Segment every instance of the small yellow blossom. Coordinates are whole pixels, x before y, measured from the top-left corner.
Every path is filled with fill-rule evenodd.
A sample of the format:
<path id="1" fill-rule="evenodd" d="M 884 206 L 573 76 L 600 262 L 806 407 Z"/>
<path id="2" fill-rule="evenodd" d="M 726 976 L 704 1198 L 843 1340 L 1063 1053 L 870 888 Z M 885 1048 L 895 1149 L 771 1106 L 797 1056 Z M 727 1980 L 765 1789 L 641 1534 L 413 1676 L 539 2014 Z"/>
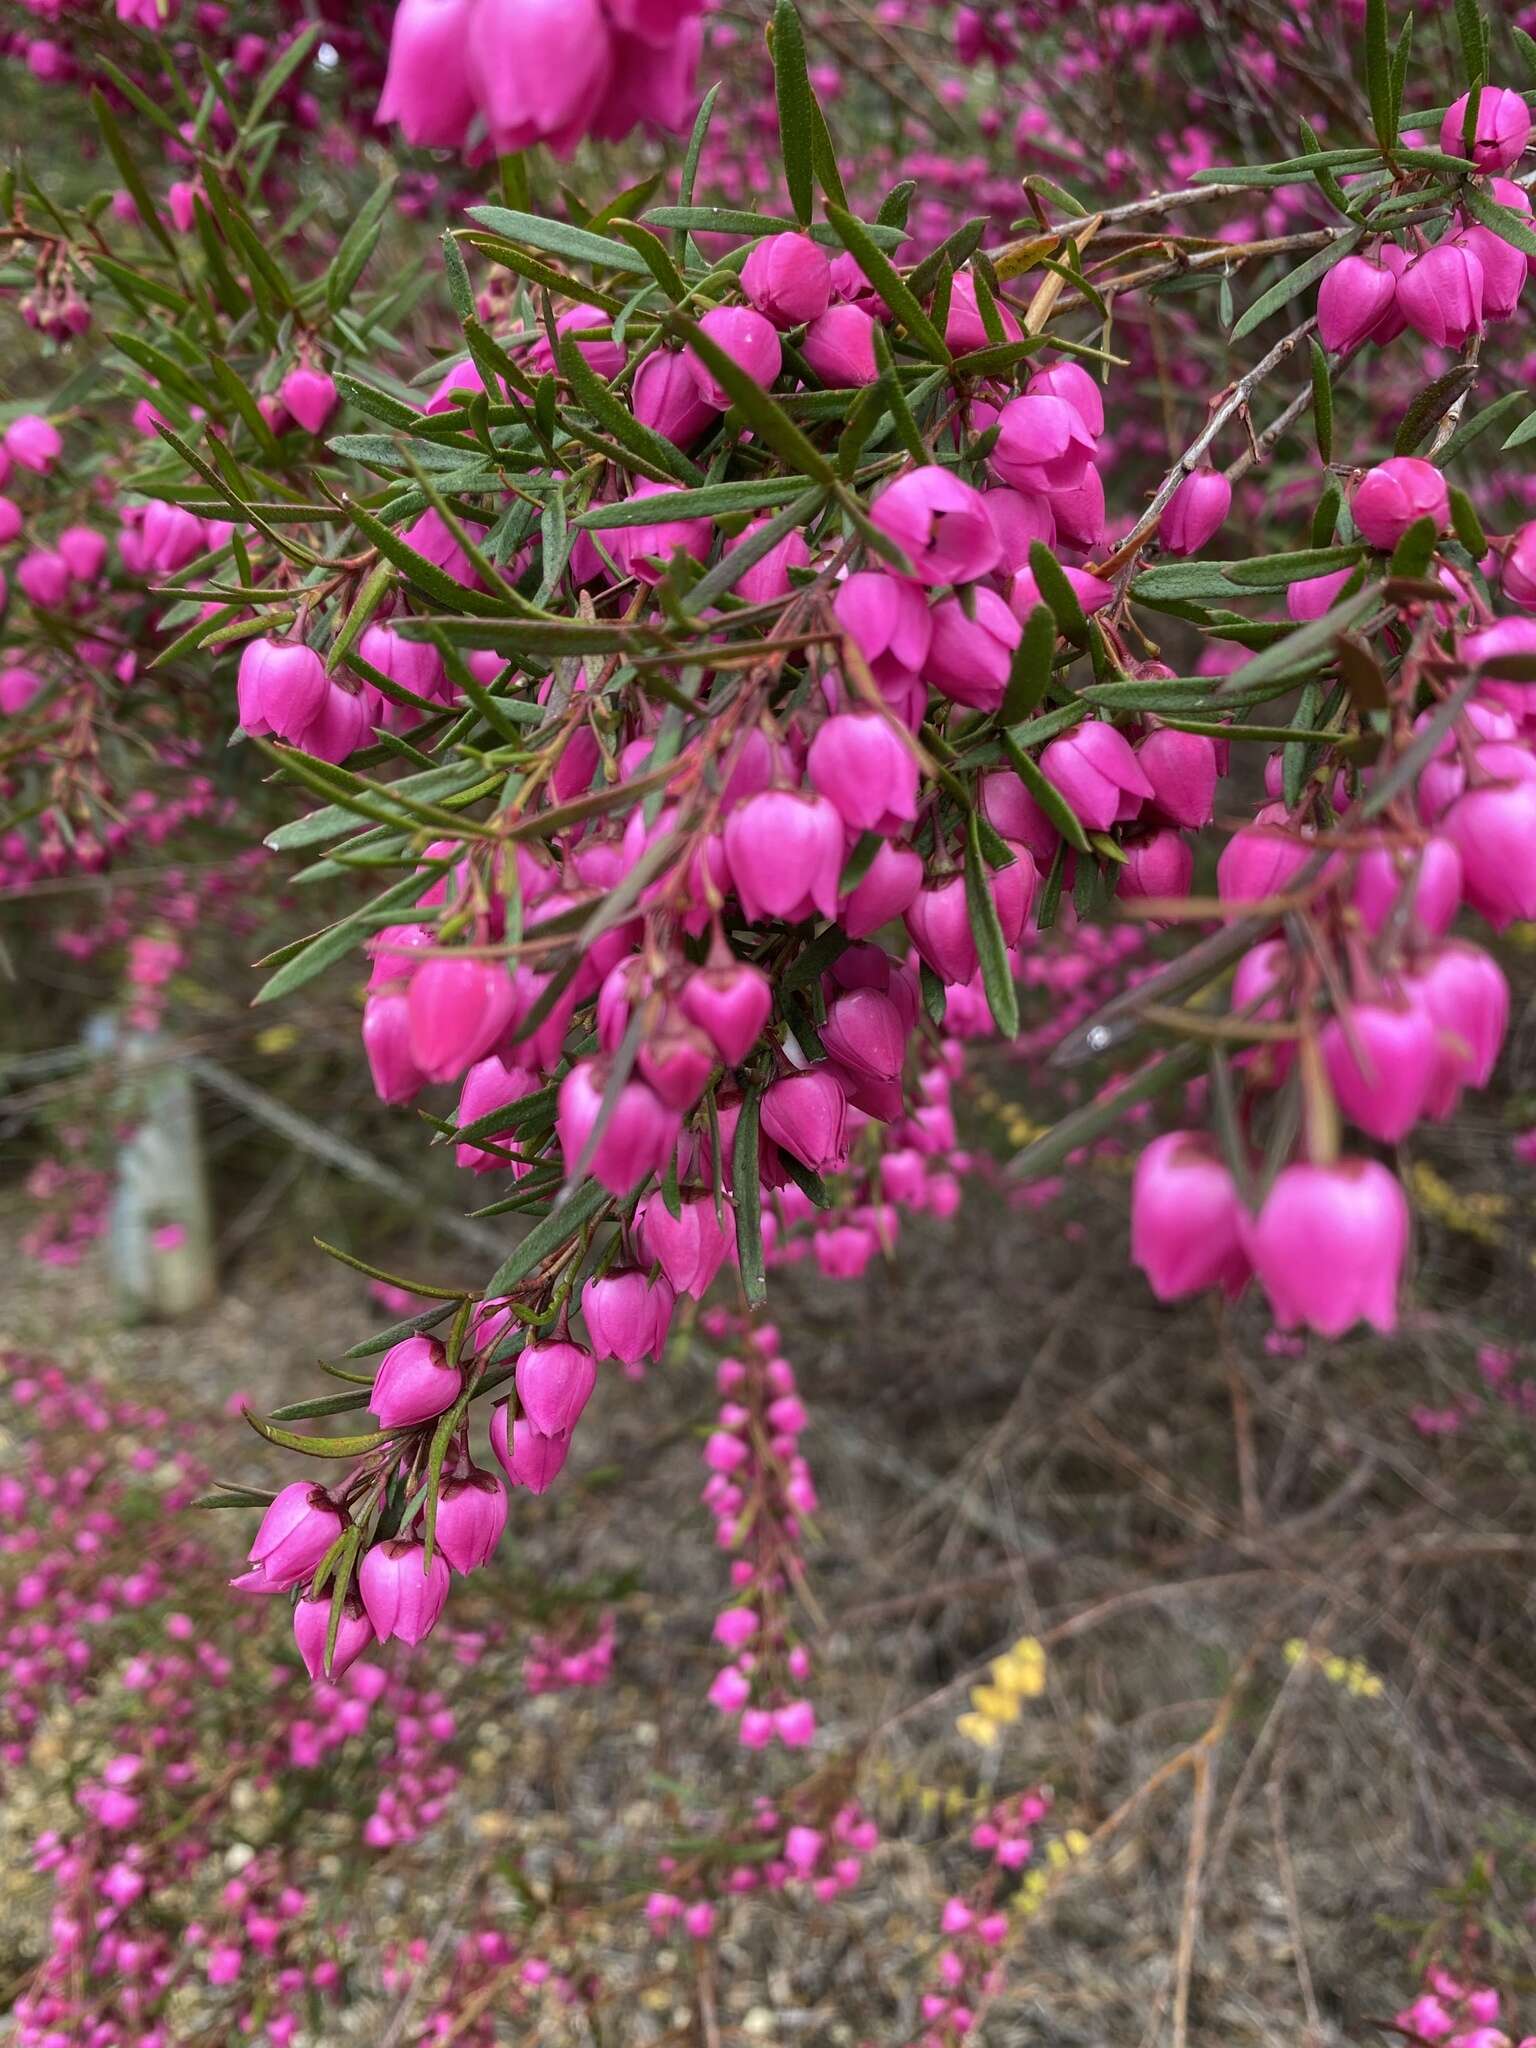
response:
<path id="1" fill-rule="evenodd" d="M 993 1721 L 1006 1725 L 1018 1719 L 1020 1712 L 1020 1697 L 1017 1691 L 1000 1686 L 980 1686 L 973 1688 L 970 1695 L 972 1706 Z"/>
<path id="2" fill-rule="evenodd" d="M 958 1735 L 980 1748 L 989 1750 L 998 1746 L 1001 1734 L 1000 1726 L 981 1713 L 971 1712 L 959 1716 L 955 1724 Z"/>

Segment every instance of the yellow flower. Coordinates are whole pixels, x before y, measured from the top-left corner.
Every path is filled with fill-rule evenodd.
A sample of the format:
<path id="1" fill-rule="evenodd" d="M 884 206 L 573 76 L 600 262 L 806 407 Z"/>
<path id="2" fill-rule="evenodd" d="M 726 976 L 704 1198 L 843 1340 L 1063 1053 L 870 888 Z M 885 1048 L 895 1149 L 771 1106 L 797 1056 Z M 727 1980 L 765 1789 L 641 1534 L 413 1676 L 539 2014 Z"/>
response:
<path id="1" fill-rule="evenodd" d="M 973 1707 L 995 1722 L 1007 1724 L 1018 1719 L 1020 1712 L 1020 1698 L 1016 1691 L 1001 1686 L 979 1686 L 972 1689 L 970 1696 Z"/>
<path id="2" fill-rule="evenodd" d="M 1293 1667 L 1301 1663 L 1308 1655 L 1308 1647 L 1304 1640 L 1299 1638 L 1291 1638 L 1284 1644 L 1283 1655 L 1286 1663 Z"/>
<path id="3" fill-rule="evenodd" d="M 1069 1829 L 1061 1838 L 1072 1857 L 1079 1857 L 1087 1853 L 1091 1846 L 1090 1839 L 1086 1833 L 1080 1829 Z"/>
<path id="4" fill-rule="evenodd" d="M 998 1725 L 980 1713 L 967 1713 L 959 1716 L 955 1724 L 957 1732 L 964 1739 L 983 1749 L 991 1749 L 997 1747 L 1000 1740 L 1001 1731 Z"/>
<path id="5" fill-rule="evenodd" d="M 291 1050 L 298 1041 L 298 1032 L 295 1026 L 288 1024 L 279 1024 L 267 1028 L 258 1033 L 254 1041 L 256 1050 L 264 1056 L 275 1056 Z"/>

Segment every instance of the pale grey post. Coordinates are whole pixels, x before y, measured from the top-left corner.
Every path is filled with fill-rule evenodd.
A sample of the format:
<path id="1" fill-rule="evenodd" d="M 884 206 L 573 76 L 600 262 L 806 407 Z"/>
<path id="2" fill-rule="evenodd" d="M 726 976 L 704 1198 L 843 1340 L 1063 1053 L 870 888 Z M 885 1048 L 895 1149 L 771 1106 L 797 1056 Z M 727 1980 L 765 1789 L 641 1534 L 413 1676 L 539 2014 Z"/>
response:
<path id="1" fill-rule="evenodd" d="M 113 1019 L 96 1019 L 87 1038 L 92 1050 L 115 1062 L 118 1078 L 113 1108 L 129 1128 L 116 1156 L 116 1181 L 110 1213 L 108 1252 L 118 1312 L 125 1321 L 178 1318 L 208 1305 L 216 1291 L 210 1206 L 192 1077 L 168 1041 L 138 1033 L 118 1033 Z"/>

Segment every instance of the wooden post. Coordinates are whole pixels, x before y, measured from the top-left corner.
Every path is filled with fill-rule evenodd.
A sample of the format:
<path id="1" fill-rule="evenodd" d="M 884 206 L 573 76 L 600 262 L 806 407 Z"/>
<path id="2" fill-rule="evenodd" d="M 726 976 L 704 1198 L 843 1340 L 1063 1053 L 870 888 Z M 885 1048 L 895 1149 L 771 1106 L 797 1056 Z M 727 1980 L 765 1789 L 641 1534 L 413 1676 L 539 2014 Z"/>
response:
<path id="1" fill-rule="evenodd" d="M 112 1104 L 126 1131 L 118 1151 L 108 1237 L 109 1259 L 119 1314 L 125 1322 L 181 1318 L 209 1305 L 216 1292 L 210 1205 L 192 1078 L 168 1041 L 138 1033 L 119 1033 L 112 1019 L 97 1019 L 87 1039 L 93 1049 L 113 1058 L 119 1081 Z"/>

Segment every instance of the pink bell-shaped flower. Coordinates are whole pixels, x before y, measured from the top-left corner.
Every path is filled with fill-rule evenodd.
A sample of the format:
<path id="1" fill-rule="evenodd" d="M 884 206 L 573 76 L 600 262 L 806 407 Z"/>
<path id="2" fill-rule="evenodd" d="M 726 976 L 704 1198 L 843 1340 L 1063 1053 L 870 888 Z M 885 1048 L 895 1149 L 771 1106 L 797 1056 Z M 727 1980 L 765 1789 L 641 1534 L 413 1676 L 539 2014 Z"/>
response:
<path id="1" fill-rule="evenodd" d="M 705 966 L 693 972 L 683 986 L 677 1002 L 685 1017 L 706 1034 L 727 1065 L 738 1065 L 757 1042 L 772 1007 L 772 986 L 758 967 L 732 959 L 722 945 L 720 959 L 713 954 Z"/>
<path id="2" fill-rule="evenodd" d="M 923 881 L 923 858 L 912 849 L 882 842 L 863 877 L 840 901 L 836 919 L 851 939 L 867 938 L 895 919 L 905 914 L 916 898 Z"/>
<path id="3" fill-rule="evenodd" d="M 512 979 L 503 963 L 441 952 L 423 962 L 411 979 L 407 993 L 411 1057 L 429 1081 L 446 1081 L 458 1078 L 486 1055 L 513 1023 L 518 1002 Z"/>
<path id="4" fill-rule="evenodd" d="M 605 534 L 610 553 L 622 572 L 652 586 L 660 582 L 672 558 L 679 552 L 702 561 L 710 549 L 714 529 L 710 519 L 666 519 L 665 500 L 679 492 L 681 486 L 640 478 L 631 493 L 631 500 L 655 500 L 658 517 L 654 523 L 612 529 Z"/>
<path id="5" fill-rule="evenodd" d="M 691 446 L 717 418 L 717 411 L 701 397 L 696 379 L 684 355 L 662 348 L 646 358 L 637 369 L 631 387 L 631 407 L 634 417 L 682 449 Z"/>
<path id="6" fill-rule="evenodd" d="M 268 1590 L 283 1590 L 309 1578 L 346 1526 L 341 1513 L 323 1488 L 297 1480 L 280 1490 L 265 1511 L 247 1556 Z"/>
<path id="7" fill-rule="evenodd" d="M 1231 1174 L 1208 1138 L 1201 1134 L 1176 1130 L 1155 1138 L 1139 1156 L 1133 1180 L 1131 1202 L 1132 1259 L 1144 1272 L 1158 1300 L 1168 1302 L 1218 1285 L 1231 1300 L 1243 1292 L 1251 1269 L 1240 1238 L 1241 1200 Z"/>
<path id="8" fill-rule="evenodd" d="M 476 0 L 402 0 L 393 17 L 387 74 L 375 117 L 379 123 L 397 123 L 410 144 L 430 148 L 459 148 L 465 141 L 476 111 L 467 58 L 466 33 Z"/>
<path id="9" fill-rule="evenodd" d="M 526 1487 L 535 1494 L 543 1494 L 558 1476 L 569 1454 L 570 1440 L 568 1436 L 544 1437 L 522 1416 L 509 1425 L 509 1402 L 496 1403 L 492 1416 L 489 1433 L 493 1452 L 512 1485 Z"/>
<path id="10" fill-rule="evenodd" d="M 1385 1334 L 1396 1329 L 1398 1288 L 1409 1237 L 1409 1211 L 1401 1186 L 1388 1169 L 1372 1159 L 1346 1159 L 1332 1165 L 1294 1164 L 1280 1171 L 1257 1217 L 1241 1216 L 1241 1232 L 1245 1249 L 1282 1330 L 1306 1325 L 1324 1336 L 1337 1337 L 1363 1319 Z"/>
<path id="11" fill-rule="evenodd" d="M 988 461 L 998 480 L 1019 490 L 1053 493 L 1075 489 L 1094 455 L 1096 442 L 1075 405 L 1063 398 L 1038 393 L 1013 399 L 1003 406 L 998 418 L 998 437 Z"/>
<path id="12" fill-rule="evenodd" d="M 516 1358 L 515 1383 L 522 1412 L 534 1429 L 544 1436 L 567 1435 L 574 1429 L 596 1386 L 596 1367 L 591 1352 L 570 1341 L 555 1340 L 526 1345 Z"/>
<path id="13" fill-rule="evenodd" d="M 813 1173 L 841 1172 L 847 1162 L 847 1101 L 842 1089 L 825 1064 L 784 1076 L 767 1087 L 761 1098 L 761 1129 Z"/>
<path id="14" fill-rule="evenodd" d="M 373 1626 L 355 1598 L 345 1600 L 328 1669 L 325 1660 L 333 1598 L 329 1590 L 320 1598 L 302 1597 L 295 1606 L 293 1626 L 295 1642 L 311 1681 L 326 1677 L 336 1681 L 376 1640 Z"/>
<path id="15" fill-rule="evenodd" d="M 403 991 L 369 995 L 363 1009 L 362 1040 L 375 1091 L 381 1101 L 395 1106 L 410 1101 L 427 1080 L 410 1051 L 409 1005 Z"/>
<path id="16" fill-rule="evenodd" d="M 484 1565 L 495 1551 L 505 1527 L 509 1507 L 499 1478 L 472 1465 L 465 1473 L 444 1483 L 439 1493 L 435 1530 L 436 1547 L 454 1570 L 466 1574 Z"/>
<path id="17" fill-rule="evenodd" d="M 1170 727 L 1156 727 L 1135 750 L 1137 761 L 1152 791 L 1150 800 L 1160 814 L 1183 828 L 1200 829 L 1211 822 L 1218 774 L 1216 744 L 1209 736 L 1182 732 Z"/>
<path id="18" fill-rule="evenodd" d="M 1474 252 L 1454 238 L 1428 248 L 1404 270 L 1397 283 L 1397 302 L 1406 320 L 1422 338 L 1439 347 L 1458 348 L 1482 329 L 1484 317 L 1484 281 L 1481 263 Z"/>
<path id="19" fill-rule="evenodd" d="M 816 911 L 829 918 L 835 914 L 844 850 L 843 822 L 835 808 L 823 797 L 770 789 L 748 798 L 731 811 L 724 828 L 724 847 L 733 885 L 749 918 L 780 918 L 795 923 Z"/>
<path id="20" fill-rule="evenodd" d="M 629 1367 L 660 1356 L 666 1341 L 675 1302 L 674 1290 L 664 1276 L 653 1281 L 640 1269 L 626 1269 L 587 1279 L 581 1291 L 581 1307 L 596 1359 L 616 1359 Z"/>
<path id="21" fill-rule="evenodd" d="M 1002 551 L 982 494 L 949 471 L 930 464 L 901 474 L 874 501 L 870 515 L 874 524 L 903 550 L 918 581 L 928 586 L 976 580 L 995 567 Z"/>
<path id="22" fill-rule="evenodd" d="M 931 639 L 931 615 L 920 591 L 908 582 L 882 570 L 857 572 L 838 586 L 832 605 L 841 627 L 861 652 L 877 684 L 886 692 L 917 674 L 925 663 Z"/>
<path id="23" fill-rule="evenodd" d="M 682 1126 L 679 1113 L 665 1104 L 644 1080 L 630 1079 L 621 1088 L 587 1166 L 594 1179 L 615 1195 L 625 1196 L 664 1168 L 674 1149 Z M 567 1176 L 575 1172 L 601 1115 L 604 1090 L 600 1071 L 590 1059 L 577 1063 L 559 1087 L 556 1123 Z"/>
<path id="24" fill-rule="evenodd" d="M 1336 1015 L 1324 1026 L 1320 1043 L 1327 1070 L 1342 1110 L 1361 1130 L 1385 1143 L 1396 1143 L 1406 1136 L 1422 1116 L 1436 1072 L 1438 1053 L 1435 1026 L 1427 1006 L 1411 1000 L 1397 1005 L 1386 1001 L 1354 1003 L 1346 1021 Z"/>
<path id="25" fill-rule="evenodd" d="M 1515 920 L 1536 917 L 1536 783 L 1523 779 L 1504 783 L 1485 783 L 1469 789 L 1447 809 L 1440 828 L 1461 855 L 1466 900 L 1499 931 Z"/>
<path id="26" fill-rule="evenodd" d="M 819 1033 L 826 1051 L 842 1066 L 873 1080 L 892 1080 L 901 1075 L 909 1034 L 897 1006 L 888 995 L 873 987 L 855 987 L 836 997 L 828 1006 L 826 1020 Z"/>
<path id="27" fill-rule="evenodd" d="M 910 746 L 887 718 L 876 712 L 845 712 L 831 717 L 817 731 L 807 752 L 807 773 L 815 791 L 832 804 L 849 831 L 892 833 L 917 817 L 917 764 Z"/>
<path id="28" fill-rule="evenodd" d="M 427 1567 L 424 1545 L 418 1541 L 392 1539 L 373 1545 L 364 1556 L 358 1574 L 358 1587 L 369 1622 L 380 1642 L 396 1638 L 412 1646 L 423 1640 L 437 1624 L 446 1603 L 450 1579 L 448 1563 L 437 1553 Z"/>
<path id="29" fill-rule="evenodd" d="M 464 52 L 470 85 L 497 155 L 518 152 L 542 141 L 563 156 L 592 127 L 594 115 L 613 76 L 613 41 L 600 0 L 475 0 L 464 27 Z"/>
<path id="30" fill-rule="evenodd" d="M 240 722 L 245 731 L 258 736 L 273 735 L 296 744 L 322 711 L 329 682 L 319 653 L 301 642 L 280 642 L 263 636 L 248 641 L 242 651 L 237 680 L 237 702 Z"/>
<path id="31" fill-rule="evenodd" d="M 1108 830 L 1113 823 L 1135 817 L 1143 801 L 1153 798 L 1153 787 L 1127 740 L 1116 728 L 1100 720 L 1088 720 L 1049 744 L 1041 755 L 1040 770 L 1088 830 Z"/>
<path id="32" fill-rule="evenodd" d="M 454 1120 L 462 1128 L 476 1123 L 494 1111 L 509 1107 L 539 1089 L 538 1076 L 492 1053 L 472 1066 L 466 1073 Z M 476 1173 L 506 1171 L 521 1179 L 528 1167 L 510 1161 L 479 1143 L 461 1143 L 455 1146 L 456 1164 Z M 516 1131 L 512 1126 L 492 1136 L 491 1143 L 516 1149 Z"/>
<path id="33" fill-rule="evenodd" d="M 723 1264 L 734 1242 L 728 1226 L 716 1218 L 713 1201 L 707 1197 L 683 1196 L 675 1218 L 669 1209 L 660 1190 L 645 1197 L 636 1212 L 640 1247 L 647 1260 L 657 1262 L 674 1292 L 702 1300 Z"/>
<path id="34" fill-rule="evenodd" d="M 1390 312 L 1396 300 L 1396 280 L 1391 272 L 1354 253 L 1332 266 L 1318 288 L 1317 307 L 1318 333 L 1324 347 L 1331 352 L 1348 352 L 1362 345 Z"/>
<path id="35" fill-rule="evenodd" d="M 444 1345 L 426 1334 L 409 1336 L 386 1352 L 376 1372 L 369 1407 L 383 1429 L 408 1428 L 437 1417 L 451 1407 L 463 1389 L 461 1372 L 448 1365 Z"/>
<path id="36" fill-rule="evenodd" d="M 1022 627 L 1001 595 L 983 585 L 968 592 L 965 604 L 957 597 L 942 601 L 933 607 L 931 643 L 923 669 L 924 678 L 953 701 L 970 708 L 993 712 L 1000 708 L 1008 683 L 1013 653 L 1022 638 Z"/>

